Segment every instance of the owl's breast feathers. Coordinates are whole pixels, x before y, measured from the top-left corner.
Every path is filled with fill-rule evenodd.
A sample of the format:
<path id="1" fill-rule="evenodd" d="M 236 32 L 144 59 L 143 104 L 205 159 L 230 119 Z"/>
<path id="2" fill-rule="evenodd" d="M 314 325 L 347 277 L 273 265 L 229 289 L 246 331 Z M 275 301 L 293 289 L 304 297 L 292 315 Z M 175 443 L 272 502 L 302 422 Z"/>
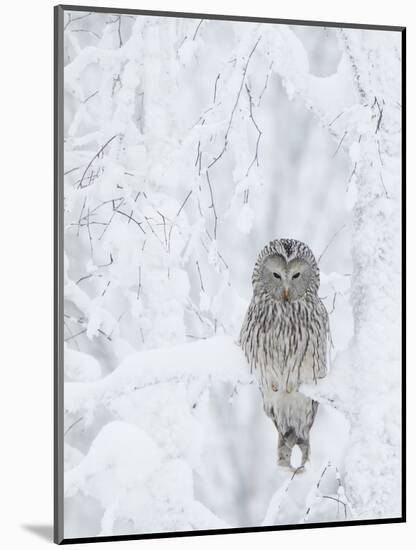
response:
<path id="1" fill-rule="evenodd" d="M 247 312 L 240 334 L 240 342 L 250 366 L 251 371 L 256 373 L 262 391 L 279 390 L 290 392 L 297 390 L 302 383 L 315 383 L 327 374 L 327 347 L 329 332 L 328 314 L 322 302 L 317 295 L 311 294 L 300 300 L 288 303 L 272 301 L 261 296 L 254 295 Z"/>

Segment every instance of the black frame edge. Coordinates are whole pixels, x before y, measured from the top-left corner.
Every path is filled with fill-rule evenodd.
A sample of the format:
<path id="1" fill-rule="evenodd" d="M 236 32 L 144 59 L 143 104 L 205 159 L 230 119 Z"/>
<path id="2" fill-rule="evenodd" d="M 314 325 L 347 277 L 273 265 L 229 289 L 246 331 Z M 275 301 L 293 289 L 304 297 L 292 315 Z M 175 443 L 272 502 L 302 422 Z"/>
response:
<path id="1" fill-rule="evenodd" d="M 55 543 L 60 544 L 64 538 L 63 503 L 63 381 L 62 377 L 63 369 L 63 330 L 61 316 L 63 301 L 63 155 L 63 84 L 64 80 L 63 57 L 63 23 L 64 9 L 60 6 L 54 6 L 54 55 L 53 59 L 54 71 L 54 133 L 54 182 L 53 186 L 54 200 L 54 239 L 53 243 L 54 265 L 54 362 L 53 370 L 54 400 L 54 476 L 54 506 L 53 539 Z"/>
<path id="2" fill-rule="evenodd" d="M 340 27 L 352 29 L 362 29 L 400 32 L 404 30 L 405 26 L 378 25 L 374 24 L 360 24 L 340 22 L 318 21 L 290 19 L 262 17 L 248 16 L 240 16 L 224 14 L 214 14 L 186 12 L 166 11 L 126 8 L 116 8 L 92 6 L 83 6 L 62 4 L 58 6 L 67 11 L 84 11 L 102 13 L 108 13 L 138 15 L 181 18 L 204 19 L 243 22 L 251 22 L 308 26 L 333 27 Z"/>
<path id="3" fill-rule="evenodd" d="M 197 536 L 239 534 L 263 532 L 271 532 L 291 530 L 304 530 L 320 528 L 323 529 L 335 527 L 354 527 L 366 525 L 378 525 L 404 523 L 403 516 L 396 518 L 392 518 L 356 521 L 324 522 L 320 523 L 298 524 L 278 525 L 274 526 L 238 528 L 203 530 L 194 531 L 172 532 L 151 533 L 132 535 L 122 535 L 90 537 L 74 538 L 63 539 L 59 544 L 70 544 L 123 541 L 185 537 Z"/>
<path id="4" fill-rule="evenodd" d="M 406 333 L 407 321 L 406 298 L 406 287 L 407 283 L 406 272 L 406 204 L 406 187 L 407 175 L 406 168 L 407 146 L 406 121 L 407 99 L 406 79 L 407 71 L 406 28 L 403 28 L 401 37 L 402 55 L 402 80 L 401 84 L 402 96 L 402 152 L 401 164 L 402 172 L 402 195 L 401 199 L 402 215 L 401 226 L 402 248 L 401 252 L 402 258 L 402 362 L 402 414 L 401 418 L 402 422 L 402 517 L 404 522 L 406 522 L 407 506 L 407 462 L 406 451 L 407 447 L 406 436 L 406 422 L 407 418 L 406 399 L 407 399 L 406 392 Z"/>

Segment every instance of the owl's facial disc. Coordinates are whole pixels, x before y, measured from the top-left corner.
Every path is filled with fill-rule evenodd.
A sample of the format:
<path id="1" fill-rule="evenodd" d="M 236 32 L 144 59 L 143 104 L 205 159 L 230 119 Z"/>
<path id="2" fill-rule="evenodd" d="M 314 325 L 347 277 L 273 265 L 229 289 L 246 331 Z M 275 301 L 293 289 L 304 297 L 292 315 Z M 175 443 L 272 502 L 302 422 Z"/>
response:
<path id="1" fill-rule="evenodd" d="M 266 257 L 263 267 L 263 280 L 264 286 L 268 293 L 276 300 L 280 302 L 290 302 L 295 301 L 303 297 L 310 285 L 313 274 L 311 267 L 304 259 L 296 258 L 287 262 L 285 258 L 278 255 Z"/>

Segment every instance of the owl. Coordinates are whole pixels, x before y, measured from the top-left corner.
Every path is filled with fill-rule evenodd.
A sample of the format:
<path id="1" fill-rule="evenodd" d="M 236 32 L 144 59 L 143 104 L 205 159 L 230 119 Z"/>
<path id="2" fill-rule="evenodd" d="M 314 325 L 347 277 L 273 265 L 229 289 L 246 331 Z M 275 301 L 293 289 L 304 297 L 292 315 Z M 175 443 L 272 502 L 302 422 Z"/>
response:
<path id="1" fill-rule="evenodd" d="M 327 310 L 318 295 L 320 281 L 318 265 L 312 252 L 306 244 L 292 239 L 273 240 L 263 248 L 257 259 L 252 276 L 253 295 L 240 332 L 240 343 L 252 371 L 256 375 L 262 396 L 265 413 L 271 418 L 278 432 L 278 464 L 283 467 L 291 468 L 291 456 L 294 445 L 298 445 L 302 455 L 301 466 L 305 465 L 310 453 L 309 435 L 318 407 L 318 402 L 300 393 L 299 388 L 302 383 L 315 383 L 327 374 L 327 350 L 329 338 L 329 324 Z"/>

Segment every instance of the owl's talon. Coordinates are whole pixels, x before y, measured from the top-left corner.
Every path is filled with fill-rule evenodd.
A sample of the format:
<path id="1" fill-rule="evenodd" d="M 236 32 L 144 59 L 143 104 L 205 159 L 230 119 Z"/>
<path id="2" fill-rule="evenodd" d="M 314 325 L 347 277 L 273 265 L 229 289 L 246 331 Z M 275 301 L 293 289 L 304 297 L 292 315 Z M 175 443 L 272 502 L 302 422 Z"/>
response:
<path id="1" fill-rule="evenodd" d="M 278 390 L 277 386 L 274 384 L 273 383 L 271 387 L 273 392 L 277 392 Z"/>

